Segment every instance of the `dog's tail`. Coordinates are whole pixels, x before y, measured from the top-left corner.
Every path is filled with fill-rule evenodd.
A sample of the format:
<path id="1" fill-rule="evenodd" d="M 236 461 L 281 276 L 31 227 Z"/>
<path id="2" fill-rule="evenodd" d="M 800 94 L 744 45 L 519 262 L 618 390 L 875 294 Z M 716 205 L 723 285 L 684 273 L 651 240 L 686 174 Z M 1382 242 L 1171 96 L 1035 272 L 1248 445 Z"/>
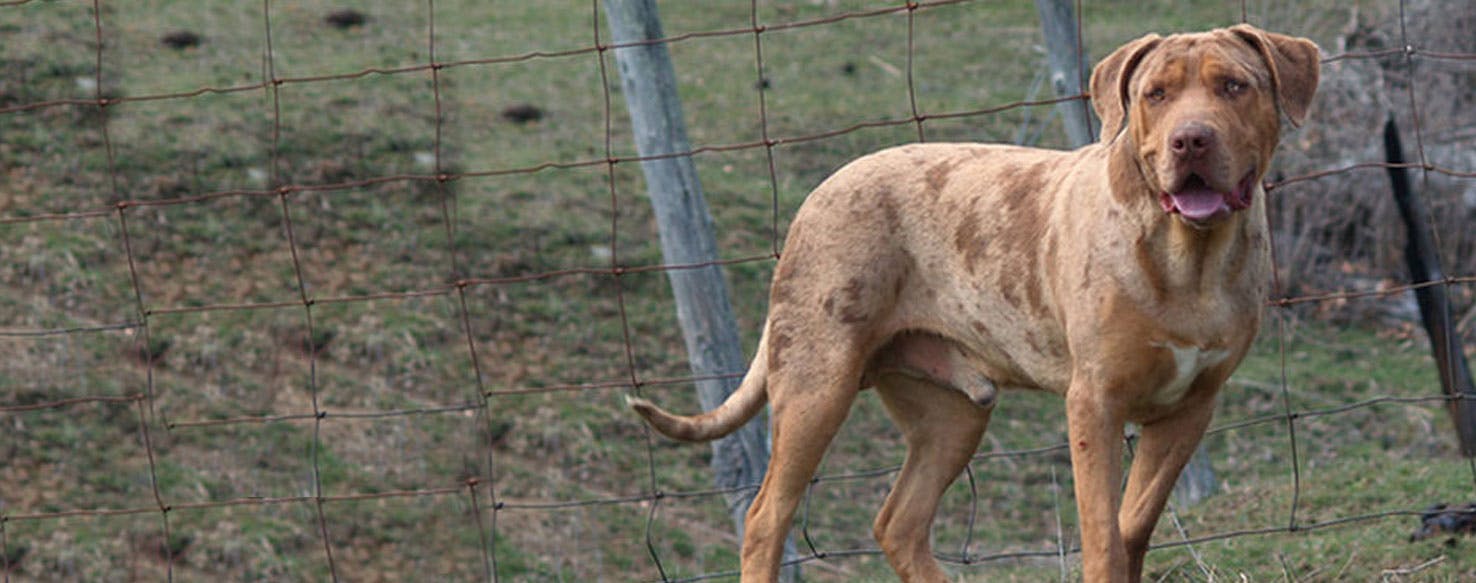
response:
<path id="1" fill-rule="evenodd" d="M 753 361 L 739 387 L 719 406 L 711 411 L 691 416 L 675 415 L 642 398 L 626 396 L 628 405 L 644 418 L 656 431 L 672 439 L 695 442 L 708 441 L 728 435 L 756 416 L 767 402 L 767 325 Z"/>

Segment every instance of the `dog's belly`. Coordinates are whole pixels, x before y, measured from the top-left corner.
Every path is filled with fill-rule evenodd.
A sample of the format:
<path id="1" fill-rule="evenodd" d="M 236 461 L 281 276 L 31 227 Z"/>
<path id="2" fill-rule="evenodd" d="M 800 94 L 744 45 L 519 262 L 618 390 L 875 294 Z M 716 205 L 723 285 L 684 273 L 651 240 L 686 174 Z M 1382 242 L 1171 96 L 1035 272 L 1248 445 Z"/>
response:
<path id="1" fill-rule="evenodd" d="M 920 380 L 961 392 L 977 405 L 984 407 L 992 406 L 997 400 L 1000 390 L 1038 390 L 1046 387 L 1028 376 L 999 346 L 977 347 L 967 346 L 955 339 L 943 336 L 931 331 L 910 330 L 896 334 L 874 353 L 867 366 L 864 384 L 869 385 L 890 375 L 898 375 L 915 380 Z"/>
<path id="2" fill-rule="evenodd" d="M 1022 388 L 1012 383 L 1017 375 L 1006 372 L 1004 368 L 984 362 L 966 353 L 964 348 L 956 342 L 932 333 L 920 332 L 905 332 L 895 336 L 874 355 L 869 363 L 864 384 L 884 383 L 888 377 L 894 375 L 922 381 L 961 392 L 979 407 L 986 408 L 994 406 L 1000 390 Z"/>
<path id="3" fill-rule="evenodd" d="M 1063 327 L 1046 302 L 1034 303 L 1020 299 L 1034 295 L 1048 297 L 1043 278 L 1028 278 L 1022 273 L 991 265 L 971 277 L 944 261 L 944 269 L 919 268 L 916 279 L 904 288 L 891 329 L 902 331 L 924 330 L 940 337 L 946 342 L 960 380 L 969 375 L 987 380 L 996 390 L 1026 389 L 1048 391 L 1064 395 L 1070 380 L 1070 356 Z"/>

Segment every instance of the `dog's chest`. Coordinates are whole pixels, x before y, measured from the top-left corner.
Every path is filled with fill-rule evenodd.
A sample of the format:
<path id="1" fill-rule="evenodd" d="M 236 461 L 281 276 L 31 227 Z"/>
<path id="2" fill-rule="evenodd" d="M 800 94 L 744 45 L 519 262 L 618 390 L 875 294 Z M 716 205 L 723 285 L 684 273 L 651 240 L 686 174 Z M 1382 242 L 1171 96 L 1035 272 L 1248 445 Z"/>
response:
<path id="1" fill-rule="evenodd" d="M 1207 349 L 1196 346 L 1185 346 L 1169 343 L 1154 343 L 1153 346 L 1165 349 L 1171 354 L 1173 367 L 1172 374 L 1168 380 L 1149 395 L 1148 400 L 1157 405 L 1171 405 L 1183 398 L 1195 379 L 1205 370 L 1222 363 L 1229 357 L 1229 351 L 1225 349 Z"/>

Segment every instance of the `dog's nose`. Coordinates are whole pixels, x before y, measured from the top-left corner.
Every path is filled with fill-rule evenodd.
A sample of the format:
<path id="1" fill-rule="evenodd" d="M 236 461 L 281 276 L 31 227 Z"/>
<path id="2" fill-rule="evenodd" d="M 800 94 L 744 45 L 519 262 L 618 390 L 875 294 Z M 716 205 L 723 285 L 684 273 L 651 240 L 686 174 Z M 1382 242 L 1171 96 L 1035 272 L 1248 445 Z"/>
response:
<path id="1" fill-rule="evenodd" d="M 1195 122 L 1187 122 L 1176 128 L 1169 137 L 1170 149 L 1176 157 L 1184 159 L 1196 159 L 1202 157 L 1215 145 L 1216 135 L 1213 129 L 1203 123 Z"/>

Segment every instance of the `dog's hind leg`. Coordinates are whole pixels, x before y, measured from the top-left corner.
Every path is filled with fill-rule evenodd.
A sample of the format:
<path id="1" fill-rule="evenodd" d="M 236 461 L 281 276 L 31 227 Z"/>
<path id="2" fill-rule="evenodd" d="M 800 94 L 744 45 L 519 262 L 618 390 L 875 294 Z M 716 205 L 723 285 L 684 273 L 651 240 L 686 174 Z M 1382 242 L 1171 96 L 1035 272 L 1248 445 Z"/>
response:
<path id="1" fill-rule="evenodd" d="M 859 357 L 833 346 L 808 347 L 789 358 L 787 366 L 771 359 L 769 382 L 772 454 L 763 482 L 747 513 L 741 559 L 742 579 L 744 583 L 768 582 L 777 580 L 784 543 L 797 508 L 827 448 L 847 416 L 860 389 Z M 783 350 L 787 342 L 779 341 L 771 350 Z"/>
<path id="2" fill-rule="evenodd" d="M 980 407 L 960 390 L 904 375 L 889 374 L 878 377 L 876 387 L 890 415 L 903 432 L 908 451 L 904 464 L 874 524 L 874 534 L 889 561 L 903 581 L 946 581 L 947 577 L 931 553 L 930 531 L 941 496 L 966 466 L 986 429 L 993 406 Z"/>

